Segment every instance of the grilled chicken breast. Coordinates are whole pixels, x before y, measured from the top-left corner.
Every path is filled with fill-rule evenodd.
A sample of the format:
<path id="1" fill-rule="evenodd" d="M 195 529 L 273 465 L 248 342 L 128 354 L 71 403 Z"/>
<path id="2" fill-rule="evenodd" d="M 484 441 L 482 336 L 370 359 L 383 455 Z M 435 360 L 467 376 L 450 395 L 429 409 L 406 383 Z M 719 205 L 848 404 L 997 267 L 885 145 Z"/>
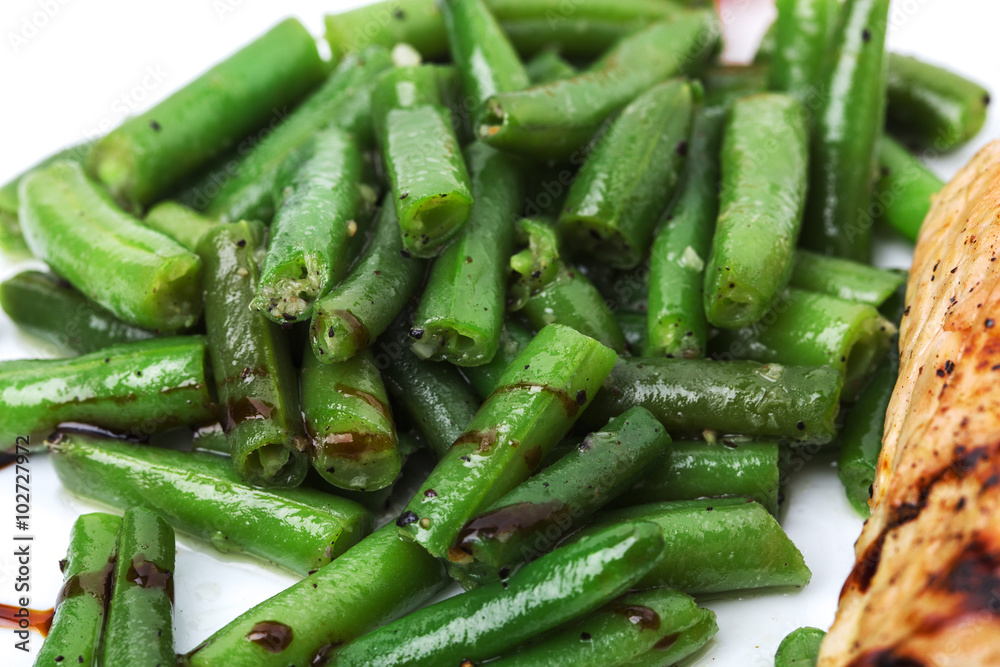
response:
<path id="1" fill-rule="evenodd" d="M 984 148 L 937 196 L 920 235 L 907 288 L 907 309 L 900 332 L 901 368 L 888 413 L 871 505 L 873 510 L 856 545 L 857 561 L 843 588 L 835 623 L 822 646 L 819 667 L 971 667 L 1000 665 L 1000 259 L 1000 141 Z"/>

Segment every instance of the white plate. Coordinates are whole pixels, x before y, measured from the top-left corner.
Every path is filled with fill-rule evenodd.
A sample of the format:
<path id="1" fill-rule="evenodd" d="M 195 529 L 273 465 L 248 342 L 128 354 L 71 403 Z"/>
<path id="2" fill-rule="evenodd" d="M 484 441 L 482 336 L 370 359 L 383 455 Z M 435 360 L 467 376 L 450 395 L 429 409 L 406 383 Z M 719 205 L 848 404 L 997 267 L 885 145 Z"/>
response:
<path id="1" fill-rule="evenodd" d="M 0 47 L 0 90 L 4 91 L 0 129 L 0 183 L 47 154 L 114 126 L 128 113 L 149 107 L 292 11 L 316 34 L 322 33 L 321 14 L 365 2 L 304 0 L 288 3 L 251 2 L 247 0 L 174 0 L 164 3 L 106 0 L 92 4 L 63 0 L 4 0 L 0 5 L 4 44 Z M 801 592 L 705 601 L 719 615 L 719 635 L 689 664 L 752 667 L 771 665 L 775 648 L 787 631 L 806 624 L 826 628 L 832 622 L 840 587 L 853 562 L 853 545 L 862 524 L 846 501 L 830 457 L 821 454 L 791 481 L 781 521 L 814 573 L 812 583 Z M 1000 92 L 1000 58 L 996 49 L 995 26 L 1000 25 L 1000 4 L 978 0 L 897 0 L 893 5 L 890 47 L 948 65 Z M 227 558 L 181 537 L 176 578 L 176 639 L 178 651 L 187 651 L 238 614 L 293 583 L 295 578 L 247 559 Z M 57 562 L 65 553 L 70 526 L 79 514 L 101 508 L 71 497 L 61 487 L 44 455 L 31 459 L 32 519 L 31 603 L 34 608 L 50 608 L 62 581 Z M 13 543 L 13 470 L 0 472 L 0 602 L 15 602 Z M 752 0 L 721 0 L 724 9 L 733 13 L 727 29 L 736 35 L 731 55 L 748 54 L 766 21 L 769 3 Z M 5 316 L 0 313 L 0 360 L 50 355 L 39 342 L 19 333 Z M 1000 134 L 1000 122 L 992 112 L 986 130 L 970 147 L 930 162 L 943 177 L 950 177 L 981 145 Z M 32 634 L 30 655 L 14 649 L 14 634 L 0 629 L 0 665 L 30 665 L 42 640 Z M 904 242 L 881 242 L 876 257 L 883 266 L 907 266 L 911 250 Z M 0 255 L 0 280 L 27 267 Z"/>

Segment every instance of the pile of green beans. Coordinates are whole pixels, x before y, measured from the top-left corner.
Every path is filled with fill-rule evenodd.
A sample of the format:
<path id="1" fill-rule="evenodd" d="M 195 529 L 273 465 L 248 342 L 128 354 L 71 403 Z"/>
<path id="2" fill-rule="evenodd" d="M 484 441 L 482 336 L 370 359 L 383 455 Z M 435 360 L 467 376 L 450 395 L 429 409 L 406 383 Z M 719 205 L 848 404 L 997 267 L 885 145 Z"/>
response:
<path id="1" fill-rule="evenodd" d="M 779 522 L 785 459 L 801 447 L 834 449 L 849 502 L 865 515 L 897 369 L 895 342 L 907 276 L 868 264 L 872 224 L 885 224 L 913 242 L 942 183 L 920 159 L 968 142 L 983 125 L 989 93 L 960 75 L 884 50 L 888 0 L 777 0 L 778 21 L 752 66 L 720 63 L 720 17 L 699 0 L 387 0 L 325 17 L 330 63 L 298 20 L 288 19 L 168 97 L 99 139 L 51 155 L 0 187 L 0 252 L 44 262 L 0 282 L 0 306 L 15 325 L 65 358 L 0 361 L 0 438 L 43 440 L 60 481 L 72 493 L 125 513 L 82 515 L 70 534 L 63 589 L 38 664 L 180 665 L 590 665 L 675 664 L 698 652 L 718 631 L 715 615 L 688 596 L 806 586 L 810 568 Z M 300 581 L 235 618 L 183 657 L 172 646 L 175 534 L 279 566 Z M 806 627 L 783 641 L 775 664 L 808 663 L 823 635 Z M 193 436 L 191 448 L 159 446 L 175 428 Z M 453 581 L 466 591 L 427 605 Z"/>

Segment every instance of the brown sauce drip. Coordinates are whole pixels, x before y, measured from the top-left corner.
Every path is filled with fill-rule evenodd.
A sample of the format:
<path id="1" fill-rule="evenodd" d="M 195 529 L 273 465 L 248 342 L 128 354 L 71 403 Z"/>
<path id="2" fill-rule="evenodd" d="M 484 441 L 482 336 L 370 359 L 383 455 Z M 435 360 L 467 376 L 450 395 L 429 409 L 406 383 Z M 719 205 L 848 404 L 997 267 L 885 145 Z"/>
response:
<path id="1" fill-rule="evenodd" d="M 359 349 L 367 346 L 371 339 L 371 335 L 368 327 L 354 315 L 347 310 L 339 309 L 331 313 L 345 322 L 350 331 L 350 335 L 356 345 Z"/>
<path id="2" fill-rule="evenodd" d="M 145 589 L 156 588 L 164 590 L 172 602 L 174 599 L 174 589 L 173 576 L 171 570 L 161 570 L 158 565 L 146 559 L 141 553 L 133 558 L 125 579 Z"/>
<path id="3" fill-rule="evenodd" d="M 581 407 L 581 403 L 573 396 L 564 390 L 555 388 L 547 385 L 527 382 L 520 382 L 498 387 L 490 397 L 500 394 L 523 390 L 531 390 L 537 388 L 537 391 L 551 395 L 558 399 L 562 405 L 568 417 L 572 418 L 576 416 Z"/>
<path id="4" fill-rule="evenodd" d="M 224 429 L 227 433 L 245 421 L 254 420 L 265 420 L 270 418 L 275 406 L 268 402 L 257 398 L 244 397 L 226 403 L 223 424 Z"/>
<path id="5" fill-rule="evenodd" d="M 680 637 L 680 633 L 674 633 L 676 634 L 667 635 L 660 639 L 654 646 L 654 650 L 666 650 L 671 648 L 677 641 Z"/>
<path id="6" fill-rule="evenodd" d="M 325 667 L 330 661 L 332 657 L 331 653 L 343 643 L 341 642 L 334 642 L 336 643 L 327 644 L 319 648 L 313 657 L 310 663 L 310 667 Z"/>
<path id="7" fill-rule="evenodd" d="M 293 638 L 293 630 L 287 625 L 274 621 L 262 621 L 255 624 L 247 634 L 246 639 L 257 644 L 272 654 L 281 653 L 289 646 Z"/>
<path id="8" fill-rule="evenodd" d="M 632 623 L 639 626 L 643 630 L 655 630 L 659 629 L 661 623 L 661 619 L 656 611 L 648 607 L 639 605 L 614 605 L 611 610 L 616 613 L 625 616 Z"/>
<path id="9" fill-rule="evenodd" d="M 566 507 L 563 502 L 556 501 L 541 503 L 524 502 L 511 505 L 483 514 L 467 522 L 460 531 L 456 539 L 456 545 L 467 551 L 471 549 L 472 544 L 483 540 L 504 542 L 514 533 L 536 530 L 549 524 L 554 515 Z"/>
<path id="10" fill-rule="evenodd" d="M 337 383 L 334 388 L 337 392 L 346 396 L 360 398 L 373 407 L 386 421 L 392 422 L 392 416 L 387 406 L 381 401 L 373 395 L 342 383 Z"/>
<path id="11" fill-rule="evenodd" d="M 27 619 L 28 625 L 26 629 L 36 631 L 43 637 L 47 636 L 51 628 L 55 608 L 46 610 L 27 609 Z M 0 604 L 0 628 L 18 630 L 25 629 L 21 627 L 20 623 L 25 617 L 16 615 L 22 608 L 11 605 Z"/>
<path id="12" fill-rule="evenodd" d="M 391 437 L 384 434 L 353 432 L 331 434 L 314 438 L 314 446 L 317 458 L 329 458 L 353 461 L 355 462 L 370 458 L 375 454 L 393 449 L 396 445 Z"/>
<path id="13" fill-rule="evenodd" d="M 469 431 L 464 433 L 451 445 L 454 447 L 471 444 L 477 444 L 476 452 L 482 454 L 488 453 L 496 443 L 498 439 L 498 434 L 496 430 L 490 429 L 491 430 Z"/>
<path id="14" fill-rule="evenodd" d="M 57 596 L 55 607 L 57 609 L 64 600 L 84 594 L 89 594 L 106 604 L 110 597 L 115 560 L 111 559 L 104 567 L 99 570 L 73 575 L 66 580 Z"/>

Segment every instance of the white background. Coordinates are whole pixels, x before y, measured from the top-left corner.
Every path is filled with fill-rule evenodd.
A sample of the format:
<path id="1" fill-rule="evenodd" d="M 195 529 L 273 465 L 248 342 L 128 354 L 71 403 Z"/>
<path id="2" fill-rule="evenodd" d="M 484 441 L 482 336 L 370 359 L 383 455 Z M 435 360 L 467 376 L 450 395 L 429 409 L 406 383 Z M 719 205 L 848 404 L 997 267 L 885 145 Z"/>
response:
<path id="1" fill-rule="evenodd" d="M 322 14 L 357 5 L 363 1 L 172 0 L 168 2 L 117 0 L 0 0 L 0 183 L 47 154 L 111 128 L 130 112 L 144 110 L 290 13 L 296 15 L 317 35 L 322 34 Z M 705 602 L 719 614 L 720 634 L 689 664 L 755 667 L 771 666 L 775 647 L 787 632 L 802 625 L 830 626 L 840 587 L 853 561 L 852 545 L 862 525 L 847 503 L 829 457 L 820 455 L 792 481 L 782 517 L 784 527 L 803 552 L 814 574 L 812 583 L 801 592 Z M 989 0 L 895 0 L 890 46 L 945 64 L 985 83 L 1000 99 L 1000 59 L 995 31 L 1000 24 L 1000 4 Z M 291 584 L 294 578 L 246 559 L 224 558 L 182 537 L 179 542 L 176 582 L 176 638 L 178 651 L 186 651 L 247 608 Z M 49 608 L 62 581 L 56 561 L 64 554 L 70 527 L 77 514 L 95 509 L 63 492 L 43 455 L 32 459 L 34 558 L 32 565 L 32 607 Z M 771 11 L 765 0 L 722 0 L 733 16 L 726 29 L 735 35 L 730 54 L 737 56 L 750 52 Z M 13 470 L 0 474 L 0 602 L 13 602 Z M 22 334 L 0 312 L 0 359 L 47 356 L 48 350 Z M 1000 136 L 1000 122 L 992 112 L 986 129 L 973 145 L 932 163 L 943 177 L 950 177 L 983 143 Z M 32 634 L 32 656 L 13 650 L 13 633 L 0 629 L 0 665 L 31 665 L 41 638 Z M 889 241 L 881 243 L 877 260 L 884 265 L 905 266 L 909 260 L 907 244 Z M 0 280 L 26 267 L 0 254 Z"/>

